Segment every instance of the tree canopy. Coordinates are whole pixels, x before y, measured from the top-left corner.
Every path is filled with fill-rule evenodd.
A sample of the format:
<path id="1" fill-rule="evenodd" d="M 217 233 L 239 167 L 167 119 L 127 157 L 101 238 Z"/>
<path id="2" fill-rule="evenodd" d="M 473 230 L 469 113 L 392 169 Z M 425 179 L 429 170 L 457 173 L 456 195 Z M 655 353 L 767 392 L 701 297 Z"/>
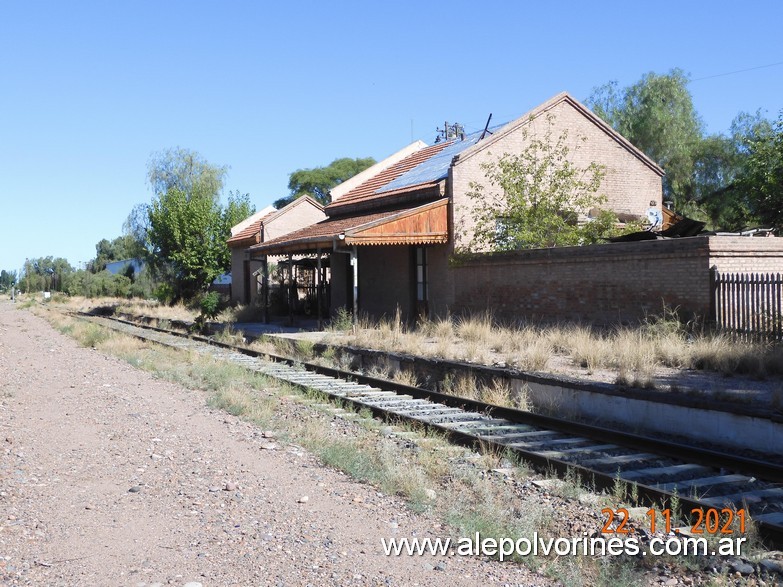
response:
<path id="1" fill-rule="evenodd" d="M 577 166 L 569 155 L 579 149 L 585 137 L 569 140 L 568 130 L 556 137 L 552 135 L 550 114 L 550 126 L 544 136 L 531 138 L 520 154 L 504 154 L 497 162 L 489 162 L 482 165 L 489 186 L 473 181 L 468 195 L 475 203 L 473 217 L 475 228 L 473 239 L 469 246 L 470 251 L 492 250 L 497 251 L 585 244 L 594 242 L 611 229 L 616 217 L 607 211 L 597 215 L 596 219 L 585 223 L 578 222 L 579 213 L 600 206 L 607 200 L 599 191 L 605 168 L 594 162 L 584 167 Z"/>
<path id="2" fill-rule="evenodd" d="M 16 271 L 14 270 L 8 271 L 4 269 L 0 272 L 0 290 L 4 291 L 10 288 L 16 284 Z"/>
<path id="3" fill-rule="evenodd" d="M 179 147 L 158 152 L 152 155 L 148 164 L 147 180 L 155 195 L 164 194 L 173 188 L 179 190 L 188 197 L 203 197 L 218 199 L 223 187 L 228 170 L 228 166 L 219 166 L 209 163 L 197 152 Z"/>
<path id="4" fill-rule="evenodd" d="M 775 123 L 768 129 L 756 129 L 760 131 L 747 139 L 748 157 L 737 182 L 737 191 L 745 195 L 752 212 L 761 223 L 783 231 L 783 111 Z"/>
<path id="5" fill-rule="evenodd" d="M 298 169 L 290 174 L 288 186 L 291 194 L 275 201 L 273 205 L 279 209 L 303 195 L 308 195 L 324 205 L 329 204 L 331 200 L 329 192 L 334 187 L 371 166 L 376 162 L 372 157 L 366 158 L 340 158 L 333 161 L 328 166 L 309 169 Z"/>
<path id="6" fill-rule="evenodd" d="M 89 267 L 92 273 L 97 273 L 105 269 L 107 264 L 113 262 L 133 258 L 138 256 L 138 251 L 135 245 L 133 236 L 129 234 L 125 234 L 116 238 L 111 241 L 107 239 L 103 239 L 96 244 L 96 258 L 90 262 Z"/>
<path id="7" fill-rule="evenodd" d="M 673 200 L 677 208 L 682 208 L 685 203 L 693 198 L 695 168 L 702 142 L 703 124 L 694 107 L 688 85 L 689 79 L 681 69 L 673 69 L 667 74 L 646 73 L 637 83 L 619 91 L 616 82 L 611 82 L 596 89 L 588 100 L 588 105 L 632 143 L 660 165 L 667 172 L 664 181 L 664 194 L 667 199 Z"/>
<path id="8" fill-rule="evenodd" d="M 31 259 L 27 259 L 23 267 L 23 272 L 19 279 L 19 288 L 26 292 L 43 291 L 63 291 L 67 279 L 74 270 L 65 258 L 48 256 Z"/>
<path id="9" fill-rule="evenodd" d="M 230 251 L 226 243 L 232 225 L 250 215 L 255 211 L 249 200 L 249 194 L 230 193 L 227 206 L 223 208 L 220 199 L 227 167 L 211 165 L 196 152 L 183 149 L 172 149 L 156 155 L 149 161 L 148 180 L 154 192 L 152 203 L 146 208 L 146 224 L 138 211 L 135 216 L 135 233 L 145 232 L 145 241 L 150 254 L 148 259 L 157 272 L 169 279 L 174 299 L 189 298 L 206 289 L 217 276 L 230 269 Z"/>
<path id="10" fill-rule="evenodd" d="M 689 78 L 681 69 L 674 69 L 666 74 L 647 73 L 636 83 L 621 90 L 613 81 L 594 90 L 587 102 L 589 106 L 631 142 L 663 167 L 666 174 L 664 178 L 664 197 L 674 203 L 675 210 L 686 215 L 704 220 L 714 229 L 739 230 L 757 222 L 769 222 L 769 215 L 761 215 L 761 191 L 749 189 L 749 182 L 752 149 L 758 149 L 773 135 L 771 123 L 758 112 L 754 115 L 739 113 L 732 123 L 730 133 L 707 135 L 694 106 L 688 86 Z M 768 152 L 760 157 L 769 160 Z M 739 183 L 740 177 L 747 178 Z"/>

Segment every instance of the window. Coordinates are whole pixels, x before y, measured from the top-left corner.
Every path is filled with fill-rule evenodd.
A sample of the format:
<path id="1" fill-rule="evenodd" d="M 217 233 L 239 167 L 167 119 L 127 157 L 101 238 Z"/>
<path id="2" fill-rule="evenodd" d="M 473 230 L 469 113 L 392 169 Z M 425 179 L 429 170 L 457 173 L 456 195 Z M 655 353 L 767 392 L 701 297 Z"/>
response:
<path id="1" fill-rule="evenodd" d="M 425 302 L 428 298 L 426 249 L 423 247 L 417 247 L 415 250 L 416 272 L 416 298 L 417 302 Z"/>

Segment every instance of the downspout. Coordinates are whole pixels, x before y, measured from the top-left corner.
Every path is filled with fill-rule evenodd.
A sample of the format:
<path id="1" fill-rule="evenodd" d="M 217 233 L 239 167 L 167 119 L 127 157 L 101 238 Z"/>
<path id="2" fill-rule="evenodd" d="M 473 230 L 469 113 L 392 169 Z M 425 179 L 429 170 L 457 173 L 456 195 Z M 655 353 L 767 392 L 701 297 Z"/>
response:
<path id="1" fill-rule="evenodd" d="M 264 256 L 263 265 L 263 277 L 262 288 L 263 292 L 264 312 L 264 322 L 268 325 L 270 320 L 269 309 L 269 281 L 268 260 L 268 256 Z"/>
<path id="2" fill-rule="evenodd" d="M 321 273 L 322 269 L 321 254 L 321 247 L 317 247 L 317 262 L 316 277 L 315 281 L 316 289 L 317 316 L 318 324 L 318 330 L 323 332 L 322 301 L 322 292 L 321 290 L 322 286 Z"/>
<path id="3" fill-rule="evenodd" d="M 357 333 L 358 319 L 358 298 L 359 294 L 358 275 L 358 260 L 357 247 L 353 245 L 351 252 L 351 264 L 353 267 L 353 331 L 355 335 Z"/>
<path id="4" fill-rule="evenodd" d="M 289 325 L 293 327 L 294 321 L 294 307 L 293 309 L 294 302 L 295 290 L 293 287 L 293 271 L 292 254 L 288 253 L 288 267 L 289 287 L 288 294 L 289 316 Z"/>

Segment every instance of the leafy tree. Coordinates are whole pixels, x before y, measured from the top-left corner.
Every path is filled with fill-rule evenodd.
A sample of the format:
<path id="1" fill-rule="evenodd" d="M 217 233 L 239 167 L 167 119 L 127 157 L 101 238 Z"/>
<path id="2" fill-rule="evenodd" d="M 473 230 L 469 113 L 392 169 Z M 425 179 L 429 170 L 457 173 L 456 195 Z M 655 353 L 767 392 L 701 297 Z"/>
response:
<path id="1" fill-rule="evenodd" d="M 0 273 L 0 290 L 7 290 L 16 284 L 16 271 L 12 270 L 12 271 L 1 270 Z"/>
<path id="2" fill-rule="evenodd" d="M 482 164 L 490 188 L 486 189 L 484 185 L 473 182 L 467 195 L 476 203 L 473 214 L 475 229 L 473 239 L 469 246 L 470 250 L 510 250 L 584 244 L 595 242 L 608 232 L 616 219 L 611 212 L 601 212 L 593 222 L 578 223 L 579 214 L 602 205 L 607 199 L 598 192 L 605 171 L 603 167 L 593 162 L 586 167 L 581 167 L 572 162 L 572 155 L 586 139 L 580 136 L 576 142 L 569 141 L 568 131 L 564 131 L 557 137 L 553 137 L 550 116 L 548 129 L 541 138 L 532 137 L 522 152 L 515 155 L 505 154 L 496 162 Z"/>
<path id="3" fill-rule="evenodd" d="M 255 213 L 255 208 L 250 201 L 250 197 L 248 193 L 243 194 L 238 190 L 229 192 L 227 200 L 227 205 L 223 213 L 225 226 L 229 233 L 231 228 L 243 220 Z"/>
<path id="4" fill-rule="evenodd" d="M 23 274 L 20 278 L 20 288 L 26 292 L 39 291 L 62 291 L 67 280 L 74 270 L 72 266 L 63 258 L 55 258 L 49 256 L 30 260 L 26 259 L 23 269 Z"/>
<path id="5" fill-rule="evenodd" d="M 155 195 L 163 194 L 172 189 L 178 189 L 189 197 L 194 197 L 202 195 L 216 199 L 222 191 L 226 174 L 228 170 L 228 166 L 218 166 L 208 163 L 199 153 L 186 149 L 178 147 L 173 149 L 169 149 L 153 154 L 148 164 L 148 181 Z"/>
<path id="6" fill-rule="evenodd" d="M 761 223 L 779 229 L 783 229 L 783 112 L 781 112 L 777 120 L 768 131 L 761 130 L 747 141 L 748 157 L 737 183 L 737 191 L 744 194 L 752 211 Z"/>
<path id="7" fill-rule="evenodd" d="M 376 161 L 372 157 L 366 158 L 342 158 L 336 159 L 326 167 L 318 167 L 310 169 L 299 169 L 290 174 L 288 187 L 290 191 L 290 195 L 276 200 L 273 204 L 278 210 L 303 195 L 308 195 L 325 205 L 331 202 L 330 190 L 339 184 L 373 165 Z"/>
<path id="8" fill-rule="evenodd" d="M 695 204 L 706 213 L 710 225 L 715 229 L 736 231 L 758 222 L 753 207 L 746 190 L 740 188 L 737 182 L 748 162 L 750 152 L 749 145 L 758 138 L 769 134 L 772 130 L 772 124 L 758 112 L 754 115 L 740 113 L 732 122 L 730 136 L 717 135 L 705 138 L 702 142 L 696 162 L 694 178 L 695 188 L 693 198 Z"/>
<path id="9" fill-rule="evenodd" d="M 147 207 L 147 225 L 140 222 L 135 228 L 139 233 L 143 230 L 151 267 L 171 282 L 174 298 L 189 298 L 206 289 L 216 277 L 230 268 L 230 253 L 226 241 L 230 235 L 231 222 L 254 213 L 247 194 L 230 194 L 227 209 L 222 208 L 219 198 L 227 168 L 210 164 L 197 153 L 182 149 L 168 150 L 152 158 L 149 165 L 148 179 L 155 193 L 152 203 Z"/>
<path id="10" fill-rule="evenodd" d="M 107 296 L 118 297 L 128 297 L 133 294 L 132 285 L 131 281 L 127 276 L 119 274 L 112 274 L 106 270 L 96 273 L 85 270 L 79 270 L 70 275 L 65 284 L 63 290 L 70 295 L 76 295 L 88 297 L 103 297 Z"/>
<path id="11" fill-rule="evenodd" d="M 703 124 L 694 107 L 691 94 L 687 87 L 689 79 L 681 69 L 673 69 L 668 74 L 660 75 L 653 73 L 645 74 L 636 84 L 619 91 L 616 82 L 611 82 L 594 90 L 587 102 L 594 112 L 604 119 L 633 144 L 665 169 L 664 188 L 665 197 L 674 201 L 675 207 L 679 210 L 695 199 L 695 178 L 697 162 L 702 151 Z"/>
<path id="12" fill-rule="evenodd" d="M 130 258 L 138 258 L 149 260 L 153 253 L 152 249 L 147 237 L 150 228 L 149 205 L 145 203 L 135 204 L 123 225 L 123 232 L 130 237 L 131 247 L 131 253 Z"/>

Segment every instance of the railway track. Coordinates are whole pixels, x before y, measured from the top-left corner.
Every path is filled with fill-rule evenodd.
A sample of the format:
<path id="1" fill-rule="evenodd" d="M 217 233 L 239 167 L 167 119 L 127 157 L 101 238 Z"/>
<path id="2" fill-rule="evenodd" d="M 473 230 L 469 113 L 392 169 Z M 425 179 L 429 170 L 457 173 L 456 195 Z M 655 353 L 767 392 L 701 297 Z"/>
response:
<path id="1" fill-rule="evenodd" d="M 762 538 L 779 548 L 783 543 L 783 466 L 778 464 L 519 411 L 314 364 L 296 362 L 288 358 L 218 343 L 207 338 L 136 324 L 116 318 L 81 315 L 86 319 L 139 338 L 165 345 L 205 353 L 302 388 L 317 390 L 338 402 L 368 409 L 376 416 L 389 420 L 409 420 L 444 432 L 454 441 L 469 445 L 483 444 L 496 450 L 509 450 L 538 469 L 579 478 L 584 484 L 616 492 L 618 485 L 647 504 L 678 503 L 682 513 L 693 512 L 703 529 L 706 523 L 720 529 L 726 518 L 741 510 L 755 522 Z M 713 511 L 722 516 L 719 522 L 709 516 Z"/>

